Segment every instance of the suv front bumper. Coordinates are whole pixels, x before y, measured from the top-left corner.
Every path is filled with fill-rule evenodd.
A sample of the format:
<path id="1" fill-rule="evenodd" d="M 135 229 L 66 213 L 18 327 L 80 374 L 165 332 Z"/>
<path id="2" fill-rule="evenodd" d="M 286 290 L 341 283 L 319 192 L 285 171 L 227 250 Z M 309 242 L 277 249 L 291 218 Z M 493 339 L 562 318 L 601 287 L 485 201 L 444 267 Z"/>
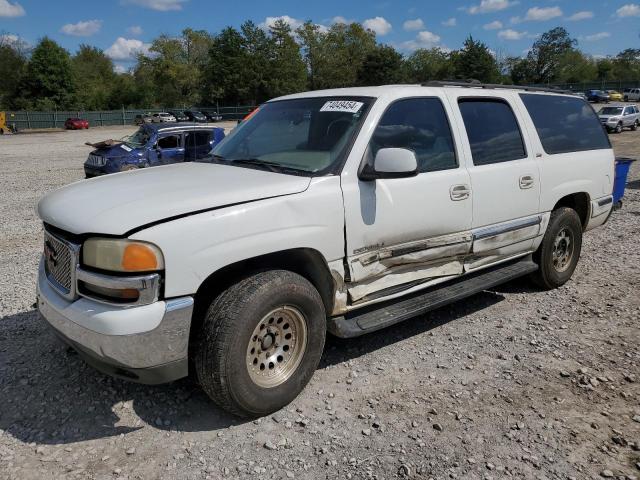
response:
<path id="1" fill-rule="evenodd" d="M 194 301 L 190 296 L 152 303 L 148 305 L 132 307 L 108 305 L 82 297 L 72 301 L 65 299 L 49 285 L 41 261 L 37 289 L 37 303 L 40 314 L 61 340 L 75 350 L 87 363 L 109 375 L 141 383 L 154 384 L 170 382 L 188 375 L 188 342 Z"/>

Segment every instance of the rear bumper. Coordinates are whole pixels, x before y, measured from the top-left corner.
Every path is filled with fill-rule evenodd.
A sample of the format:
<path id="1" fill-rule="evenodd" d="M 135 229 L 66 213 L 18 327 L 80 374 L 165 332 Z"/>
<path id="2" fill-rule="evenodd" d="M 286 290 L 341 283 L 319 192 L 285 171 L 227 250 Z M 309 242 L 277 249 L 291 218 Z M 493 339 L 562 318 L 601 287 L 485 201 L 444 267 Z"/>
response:
<path id="1" fill-rule="evenodd" d="M 37 288 L 37 303 L 40 314 L 59 339 L 76 350 L 90 365 L 110 375 L 137 382 L 151 384 L 164 383 L 188 376 L 188 345 L 193 303 L 193 297 L 182 297 L 138 307 L 113 307 L 81 297 L 73 301 L 66 300 L 49 286 L 41 265 Z"/>

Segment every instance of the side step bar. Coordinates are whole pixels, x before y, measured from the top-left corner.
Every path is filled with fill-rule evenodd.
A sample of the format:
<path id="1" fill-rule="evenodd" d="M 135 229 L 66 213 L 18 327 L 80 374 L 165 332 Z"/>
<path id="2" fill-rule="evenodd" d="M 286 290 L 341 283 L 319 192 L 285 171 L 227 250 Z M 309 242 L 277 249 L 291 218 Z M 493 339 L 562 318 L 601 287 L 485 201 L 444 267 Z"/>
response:
<path id="1" fill-rule="evenodd" d="M 343 338 L 349 338 L 358 336 L 387 327 L 473 295 L 485 290 L 538 270 L 538 265 L 534 263 L 530 255 L 520 260 L 470 274 L 450 282 L 438 285 L 430 289 L 391 301 L 364 308 L 342 316 L 330 318 L 328 322 L 328 331 L 337 336 Z"/>

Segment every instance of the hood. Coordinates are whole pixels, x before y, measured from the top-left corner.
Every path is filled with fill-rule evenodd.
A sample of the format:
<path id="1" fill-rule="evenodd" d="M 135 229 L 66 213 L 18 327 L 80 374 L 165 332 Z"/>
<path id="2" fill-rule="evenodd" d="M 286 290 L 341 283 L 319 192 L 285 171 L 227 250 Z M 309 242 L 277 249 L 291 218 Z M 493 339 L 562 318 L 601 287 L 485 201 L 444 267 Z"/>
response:
<path id="1" fill-rule="evenodd" d="M 288 175 L 247 168 L 205 163 L 183 163 L 114 174 L 74 183 L 46 195 L 38 204 L 38 214 L 43 221 L 66 231 L 76 234 L 91 233 L 121 235 L 135 228 L 165 219 L 204 210 L 279 196 L 302 192 L 308 187 L 311 179 L 307 177 Z"/>
<path id="2" fill-rule="evenodd" d="M 112 158 L 125 157 L 135 155 L 144 151 L 144 147 L 131 147 L 123 143 L 115 145 L 99 148 L 93 151 L 92 154 L 99 155 L 108 158 Z"/>

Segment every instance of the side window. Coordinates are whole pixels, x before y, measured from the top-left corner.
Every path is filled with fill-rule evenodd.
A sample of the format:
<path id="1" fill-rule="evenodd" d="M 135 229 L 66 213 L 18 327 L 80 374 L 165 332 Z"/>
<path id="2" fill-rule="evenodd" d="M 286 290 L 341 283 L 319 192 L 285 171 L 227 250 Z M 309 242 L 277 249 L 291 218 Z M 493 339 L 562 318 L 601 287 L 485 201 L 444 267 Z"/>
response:
<path id="1" fill-rule="evenodd" d="M 380 148 L 404 148 L 414 151 L 417 159 L 419 173 L 457 168 L 457 163 L 451 131 L 444 107 L 438 98 L 411 98 L 397 101 L 390 105 L 382 117 L 370 141 L 371 152 L 374 156 Z"/>
<path id="2" fill-rule="evenodd" d="M 187 134 L 185 143 L 187 147 L 200 147 L 208 144 L 211 140 L 212 135 L 210 131 L 195 131 Z"/>
<path id="3" fill-rule="evenodd" d="M 180 145 L 180 135 L 169 135 L 164 137 L 163 137 L 158 140 L 158 147 L 162 149 L 178 148 Z"/>
<path id="4" fill-rule="evenodd" d="M 527 156 L 522 136 L 515 116 L 510 106 L 504 101 L 500 99 L 470 98 L 459 100 L 459 105 L 469 140 L 474 165 L 484 165 L 521 159 Z"/>
<path id="5" fill-rule="evenodd" d="M 543 147 L 547 154 L 553 154 L 611 148 L 608 138 L 593 108 L 585 101 L 577 97 L 528 93 L 522 93 L 520 96 L 535 126 Z"/>

